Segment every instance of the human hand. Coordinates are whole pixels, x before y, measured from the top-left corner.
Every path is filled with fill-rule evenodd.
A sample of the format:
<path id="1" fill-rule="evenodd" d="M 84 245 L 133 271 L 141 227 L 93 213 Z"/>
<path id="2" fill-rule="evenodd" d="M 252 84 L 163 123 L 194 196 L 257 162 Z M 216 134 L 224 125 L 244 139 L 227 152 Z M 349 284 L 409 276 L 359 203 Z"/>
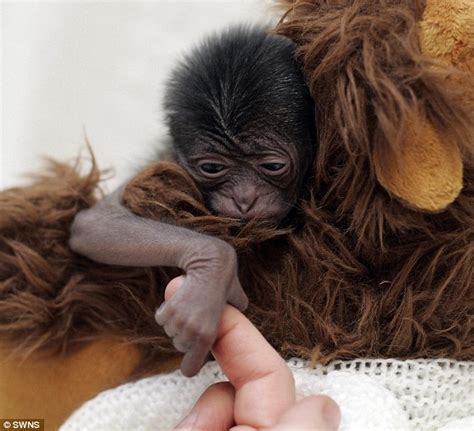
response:
<path id="1" fill-rule="evenodd" d="M 212 351 L 217 361 L 228 378 L 230 382 L 220 382 L 209 387 L 199 399 L 187 417 L 177 425 L 175 429 L 199 431 L 255 431 L 259 430 L 274 431 L 333 431 L 338 429 L 340 418 L 339 408 L 331 398 L 321 395 L 311 396 L 297 401 L 293 376 L 286 363 L 244 315 L 231 306 L 227 305 L 219 325 L 217 338 Z M 182 276 L 170 281 L 165 297 L 170 298 L 183 282 Z"/>

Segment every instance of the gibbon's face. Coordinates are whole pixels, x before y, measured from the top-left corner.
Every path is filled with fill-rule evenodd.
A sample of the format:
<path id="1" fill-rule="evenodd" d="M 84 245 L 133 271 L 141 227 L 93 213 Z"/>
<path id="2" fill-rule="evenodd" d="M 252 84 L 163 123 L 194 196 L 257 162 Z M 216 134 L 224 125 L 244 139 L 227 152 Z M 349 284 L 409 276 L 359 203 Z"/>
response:
<path id="1" fill-rule="evenodd" d="M 305 172 L 305 162 L 292 145 L 283 145 L 279 142 L 266 143 L 254 143 L 252 144 L 241 143 L 233 152 L 227 151 L 217 143 L 203 147 L 201 151 L 194 152 L 181 162 L 196 182 L 202 193 L 209 209 L 219 215 L 240 219 L 246 221 L 253 219 L 270 224 L 278 224 L 288 213 L 294 205 L 299 193 Z"/>
<path id="2" fill-rule="evenodd" d="M 262 27 L 236 27 L 207 39 L 184 59 L 172 73 L 165 97 L 165 107 L 174 152 L 178 160 L 193 177 L 203 194 L 210 210 L 217 214 L 245 220 L 255 219 L 277 224 L 287 215 L 298 197 L 316 150 L 315 107 L 299 65 L 295 57 L 295 45 L 288 39 L 273 34 Z"/>

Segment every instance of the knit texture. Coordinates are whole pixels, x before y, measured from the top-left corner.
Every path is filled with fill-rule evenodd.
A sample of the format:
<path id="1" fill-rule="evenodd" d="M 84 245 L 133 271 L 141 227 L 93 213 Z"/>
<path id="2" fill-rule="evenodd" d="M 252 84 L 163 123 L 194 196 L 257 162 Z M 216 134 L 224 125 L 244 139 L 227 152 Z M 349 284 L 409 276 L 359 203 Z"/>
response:
<path id="1" fill-rule="evenodd" d="M 471 430 L 474 414 L 474 362 L 447 360 L 382 360 L 368 359 L 349 361 L 335 361 L 328 365 L 310 369 L 303 360 L 293 359 L 287 362 L 294 373 L 298 395 L 304 396 L 321 393 L 331 396 L 340 405 L 342 416 L 340 431 L 371 430 L 418 430 Z M 146 378 L 106 391 L 86 403 L 69 418 L 60 430 L 71 431 L 105 430 L 110 431 L 129 429 L 134 431 L 169 430 L 183 418 L 203 391 L 211 384 L 226 379 L 216 362 L 210 362 L 204 366 L 199 375 L 193 378 L 186 378 L 178 371 Z"/>

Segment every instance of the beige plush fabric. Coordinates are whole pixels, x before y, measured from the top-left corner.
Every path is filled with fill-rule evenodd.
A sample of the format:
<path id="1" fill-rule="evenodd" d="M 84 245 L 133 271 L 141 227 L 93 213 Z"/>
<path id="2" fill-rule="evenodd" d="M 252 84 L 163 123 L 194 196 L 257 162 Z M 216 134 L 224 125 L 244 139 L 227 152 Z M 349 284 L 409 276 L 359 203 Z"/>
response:
<path id="1" fill-rule="evenodd" d="M 302 396 L 319 393 L 324 393 L 334 398 L 340 406 L 342 415 L 340 431 L 407 431 L 411 430 L 422 431 L 437 430 L 453 421 L 462 420 L 461 424 L 468 424 L 474 414 L 474 362 L 467 362 L 444 360 L 386 360 L 364 359 L 349 361 L 335 361 L 328 365 L 310 369 L 304 361 L 293 359 L 287 362 L 294 373 L 298 393 Z M 216 362 L 207 364 L 195 378 L 187 379 L 178 372 L 142 379 L 102 393 L 74 413 L 62 427 L 60 431 L 120 431 L 124 430 L 157 431 L 170 430 L 186 413 L 208 385 L 226 379 Z M 459 428 L 459 421 L 457 431 L 470 428 Z"/>

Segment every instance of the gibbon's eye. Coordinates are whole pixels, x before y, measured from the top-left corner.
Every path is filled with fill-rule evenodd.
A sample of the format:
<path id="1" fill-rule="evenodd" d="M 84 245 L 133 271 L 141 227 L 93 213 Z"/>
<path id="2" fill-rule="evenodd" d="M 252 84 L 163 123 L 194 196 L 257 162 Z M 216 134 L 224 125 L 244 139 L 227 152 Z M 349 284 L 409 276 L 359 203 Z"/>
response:
<path id="1" fill-rule="evenodd" d="M 277 163 L 264 163 L 260 165 L 264 170 L 269 172 L 271 174 L 278 174 L 282 173 L 285 169 L 287 165 L 283 163 L 279 163 L 275 162 Z"/>
<path id="2" fill-rule="evenodd" d="M 216 163 L 204 163 L 199 166 L 202 172 L 207 176 L 211 177 L 215 177 L 219 176 L 223 174 L 227 168 L 227 166 L 222 164 Z"/>

